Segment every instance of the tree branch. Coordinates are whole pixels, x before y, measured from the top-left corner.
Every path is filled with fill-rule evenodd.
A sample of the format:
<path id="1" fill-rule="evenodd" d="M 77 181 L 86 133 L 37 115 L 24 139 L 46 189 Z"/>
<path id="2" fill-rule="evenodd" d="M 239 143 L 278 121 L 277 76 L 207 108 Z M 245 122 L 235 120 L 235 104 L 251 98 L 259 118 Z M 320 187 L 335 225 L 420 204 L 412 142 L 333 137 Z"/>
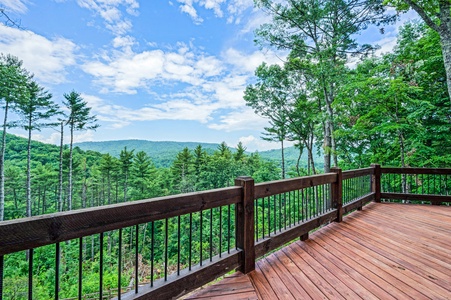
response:
<path id="1" fill-rule="evenodd" d="M 429 17 L 424 9 L 419 5 L 413 1 L 411 0 L 405 0 L 406 3 L 413 9 L 417 12 L 427 25 L 433 29 L 434 31 L 439 32 L 440 30 L 439 26 Z"/>

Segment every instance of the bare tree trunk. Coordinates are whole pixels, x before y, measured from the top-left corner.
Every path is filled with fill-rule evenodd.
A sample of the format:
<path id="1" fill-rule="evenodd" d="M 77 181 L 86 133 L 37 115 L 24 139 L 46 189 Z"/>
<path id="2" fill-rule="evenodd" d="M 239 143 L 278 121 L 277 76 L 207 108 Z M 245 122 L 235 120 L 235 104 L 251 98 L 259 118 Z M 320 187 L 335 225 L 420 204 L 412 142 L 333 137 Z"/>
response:
<path id="1" fill-rule="evenodd" d="M 61 124 L 60 139 L 60 152 L 59 171 L 59 180 L 58 199 L 58 211 L 62 212 L 63 208 L 63 143 L 64 123 L 62 120 Z"/>
<path id="2" fill-rule="evenodd" d="M 27 217 L 31 217 L 32 215 L 32 211 L 31 204 L 32 206 L 31 195 L 31 118 L 29 118 L 28 127 L 28 133 L 27 154 L 27 173 L 26 194 L 26 200 L 27 208 L 26 213 Z"/>
<path id="3" fill-rule="evenodd" d="M 4 221 L 4 214 L 5 194 L 5 186 L 4 165 L 5 150 L 6 144 L 6 138 L 7 118 L 8 112 L 9 102 L 6 101 L 4 111 L 5 109 L 3 127 L 2 137 L 0 159 L 0 221 Z"/>
<path id="4" fill-rule="evenodd" d="M 73 171 L 73 139 L 74 127 L 71 123 L 70 134 L 70 140 L 69 159 L 69 167 L 68 186 L 68 210 L 71 211 L 72 209 L 72 203 L 73 183 L 72 175 Z"/>
<path id="5" fill-rule="evenodd" d="M 285 179 L 285 173 L 286 175 L 285 166 L 285 161 L 284 146 L 284 142 L 282 138 L 281 143 L 281 147 L 282 163 L 282 179 Z"/>

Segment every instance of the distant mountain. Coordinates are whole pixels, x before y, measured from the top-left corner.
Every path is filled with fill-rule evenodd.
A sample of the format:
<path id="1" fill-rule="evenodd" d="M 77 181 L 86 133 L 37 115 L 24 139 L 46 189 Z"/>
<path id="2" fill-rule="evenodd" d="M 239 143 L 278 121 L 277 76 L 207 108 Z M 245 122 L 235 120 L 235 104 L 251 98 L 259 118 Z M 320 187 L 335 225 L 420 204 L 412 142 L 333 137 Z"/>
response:
<path id="1" fill-rule="evenodd" d="M 116 141 L 88 142 L 76 143 L 74 145 L 85 151 L 90 150 L 106 154 L 107 153 L 118 158 L 121 152 L 126 146 L 128 150 L 135 150 L 135 152 L 143 151 L 147 153 L 157 167 L 169 167 L 175 159 L 176 155 L 186 147 L 192 150 L 200 144 L 210 155 L 218 148 L 219 144 L 211 143 L 187 142 L 159 141 L 135 140 L 118 140 Z M 293 147 L 289 147 L 285 149 L 285 157 L 288 168 L 291 166 L 295 166 L 299 154 L 299 150 Z M 279 149 L 265 151 L 259 152 L 262 158 L 273 161 L 280 162 L 281 158 L 281 150 Z M 303 165 L 307 165 L 307 154 L 305 150 L 301 159 Z M 320 161 L 320 158 L 315 157 L 315 161 Z M 232 152 L 236 150 L 231 147 Z"/>
<path id="2" fill-rule="evenodd" d="M 74 143 L 74 146 L 76 146 L 83 150 L 91 150 L 105 154 L 108 153 L 115 157 L 119 157 L 121 151 L 127 146 L 127 150 L 135 150 L 135 154 L 137 152 L 143 151 L 147 153 L 157 167 L 169 167 L 175 159 L 176 155 L 186 147 L 192 150 L 200 145 L 210 154 L 214 152 L 218 148 L 219 144 L 209 143 L 187 142 L 159 141 L 135 140 L 119 140 L 115 141 L 87 142 Z"/>

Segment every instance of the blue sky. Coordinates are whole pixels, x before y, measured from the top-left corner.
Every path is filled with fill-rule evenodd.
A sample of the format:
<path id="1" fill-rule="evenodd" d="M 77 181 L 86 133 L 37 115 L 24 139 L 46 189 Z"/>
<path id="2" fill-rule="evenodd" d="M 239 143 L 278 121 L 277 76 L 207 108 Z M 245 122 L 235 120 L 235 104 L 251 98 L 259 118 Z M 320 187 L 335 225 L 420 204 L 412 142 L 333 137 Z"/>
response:
<path id="1" fill-rule="evenodd" d="M 60 103 L 64 94 L 74 90 L 81 93 L 96 115 L 101 126 L 97 131 L 78 132 L 75 138 L 75 142 L 129 139 L 141 139 L 159 141 L 225 142 L 230 146 L 234 146 L 240 141 L 251 151 L 278 148 L 278 144 L 261 141 L 260 136 L 267 122 L 253 113 L 246 105 L 242 97 L 246 85 L 252 82 L 255 68 L 264 61 L 270 64 L 280 63 L 285 54 L 269 49 L 260 50 L 253 42 L 253 31 L 261 24 L 270 20 L 264 13 L 253 8 L 252 0 L 69 0 L 0 0 L 0 8 L 4 8 L 12 19 L 20 20 L 21 28 L 17 28 L 0 25 L 0 52 L 13 54 L 23 60 L 25 68 L 35 74 L 35 79 L 52 93 L 55 102 Z M 381 45 L 380 53 L 388 51 L 393 47 L 399 24 L 386 28 L 386 33 L 382 36 L 375 29 L 363 34 L 361 38 Z M 32 134 L 34 139 L 50 143 L 59 143 L 59 134 L 50 129 Z M 12 130 L 14 134 L 25 135 L 19 130 Z"/>

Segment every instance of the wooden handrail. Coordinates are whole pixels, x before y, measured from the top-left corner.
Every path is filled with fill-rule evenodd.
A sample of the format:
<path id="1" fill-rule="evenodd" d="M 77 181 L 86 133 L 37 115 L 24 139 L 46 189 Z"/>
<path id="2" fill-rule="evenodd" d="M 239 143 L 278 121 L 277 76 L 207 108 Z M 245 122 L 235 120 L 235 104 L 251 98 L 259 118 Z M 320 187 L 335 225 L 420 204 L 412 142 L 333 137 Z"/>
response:
<path id="1" fill-rule="evenodd" d="M 51 214 L 0 222 L 0 256 L 11 253 L 87 236 L 98 233 L 154 221 L 226 205 L 239 203 L 242 198 L 242 187 L 230 187 L 221 189 L 158 198 L 110 205 L 105 206 Z"/>

